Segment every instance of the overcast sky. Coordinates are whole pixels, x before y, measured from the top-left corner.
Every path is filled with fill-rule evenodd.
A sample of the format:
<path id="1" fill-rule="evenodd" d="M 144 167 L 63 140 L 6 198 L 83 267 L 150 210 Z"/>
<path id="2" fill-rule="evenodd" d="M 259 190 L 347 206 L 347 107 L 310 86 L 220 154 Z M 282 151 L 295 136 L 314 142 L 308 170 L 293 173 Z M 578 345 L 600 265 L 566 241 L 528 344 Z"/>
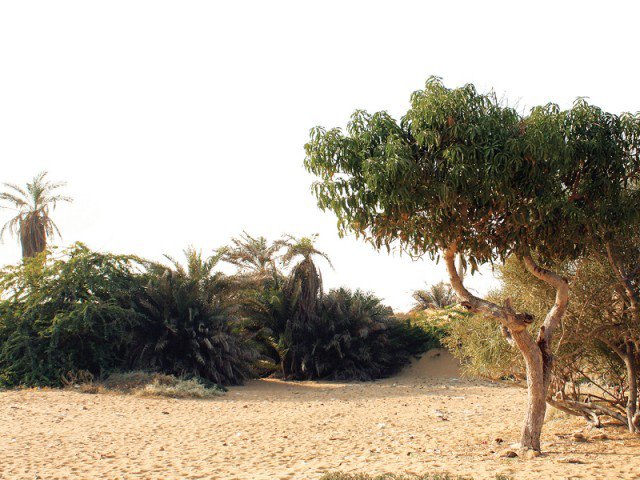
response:
<path id="1" fill-rule="evenodd" d="M 309 129 L 315 125 L 344 126 L 354 109 L 385 110 L 399 118 L 406 110 L 411 92 L 421 88 L 429 75 L 441 76 L 449 87 L 471 82 L 482 90 L 492 88 L 522 109 L 552 101 L 567 107 L 579 95 L 613 112 L 640 110 L 638 2 L 538 1 L 534 2 L 448 1 L 199 1 L 30 1 L 0 2 L 0 181 L 23 183 L 39 171 L 48 170 L 52 179 L 68 181 L 66 191 L 76 202 L 59 207 L 53 215 L 64 236 L 54 243 L 81 241 L 96 249 L 134 253 L 157 260 L 165 253 L 176 256 L 190 243 L 208 253 L 244 230 L 273 239 L 285 232 L 300 235 L 319 233 L 319 246 L 331 256 L 336 270 L 323 266 L 326 287 L 345 285 L 373 291 L 398 310 L 411 306 L 411 290 L 445 278 L 444 265 L 374 252 L 371 246 L 352 239 L 338 239 L 333 215 L 319 211 L 309 190 L 313 180 L 302 165 Z M 17 241 L 7 237 L 0 246 L 0 264 L 16 262 L 20 254 Z M 491 272 L 469 279 L 472 286 L 483 292 L 492 282 Z M 0 221 L 8 220 L 10 211 L 0 210 Z"/>

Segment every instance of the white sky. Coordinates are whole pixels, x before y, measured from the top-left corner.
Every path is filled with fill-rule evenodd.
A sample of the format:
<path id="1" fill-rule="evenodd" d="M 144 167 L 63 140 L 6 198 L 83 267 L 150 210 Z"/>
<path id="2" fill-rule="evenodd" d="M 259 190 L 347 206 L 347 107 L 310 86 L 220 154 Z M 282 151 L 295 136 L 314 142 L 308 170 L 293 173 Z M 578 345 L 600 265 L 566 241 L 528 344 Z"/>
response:
<path id="1" fill-rule="evenodd" d="M 177 256 L 188 243 L 209 252 L 242 231 L 274 238 L 285 232 L 300 235 L 320 233 L 319 247 L 331 255 L 336 269 L 323 268 L 326 287 L 345 285 L 371 290 L 399 310 L 411 306 L 411 290 L 445 278 L 444 266 L 376 252 L 368 245 L 351 239 L 338 239 L 333 215 L 319 211 L 310 192 L 312 178 L 303 170 L 303 146 L 313 125 L 344 126 L 354 109 L 387 110 L 398 118 L 406 109 L 411 92 L 422 87 L 428 75 L 440 75 L 449 87 L 472 82 L 481 90 L 492 88 L 523 108 L 551 101 L 567 106 L 578 96 L 588 96 L 592 102 L 613 112 L 640 110 L 638 2 L 537 1 L 533 2 L 445 1 L 233 1 L 32 1 L 0 2 L 0 182 L 24 182 L 45 168 L 53 180 L 68 180 L 67 192 L 76 203 L 59 207 L 54 217 L 62 231 L 64 245 L 79 240 L 96 249 L 135 253 L 156 260 L 164 253 Z M 0 247 L 0 264 L 15 262 L 19 257 L 18 241 L 7 237 Z M 483 292 L 491 282 L 490 273 L 470 279 L 470 285 Z M 6 221 L 10 212 L 0 210 L 0 221 Z"/>

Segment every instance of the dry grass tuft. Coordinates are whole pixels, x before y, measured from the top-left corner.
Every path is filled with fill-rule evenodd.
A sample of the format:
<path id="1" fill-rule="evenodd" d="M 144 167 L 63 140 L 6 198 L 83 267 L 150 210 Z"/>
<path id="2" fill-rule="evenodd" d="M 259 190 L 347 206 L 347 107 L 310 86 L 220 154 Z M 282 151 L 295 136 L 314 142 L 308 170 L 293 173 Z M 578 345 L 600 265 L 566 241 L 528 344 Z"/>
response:
<path id="1" fill-rule="evenodd" d="M 83 393 L 123 393 L 142 396 L 181 398 L 212 398 L 224 394 L 223 390 L 217 387 L 207 387 L 196 379 L 184 379 L 169 375 L 139 371 L 111 374 L 107 379 L 99 383 L 87 383 L 74 386 Z"/>

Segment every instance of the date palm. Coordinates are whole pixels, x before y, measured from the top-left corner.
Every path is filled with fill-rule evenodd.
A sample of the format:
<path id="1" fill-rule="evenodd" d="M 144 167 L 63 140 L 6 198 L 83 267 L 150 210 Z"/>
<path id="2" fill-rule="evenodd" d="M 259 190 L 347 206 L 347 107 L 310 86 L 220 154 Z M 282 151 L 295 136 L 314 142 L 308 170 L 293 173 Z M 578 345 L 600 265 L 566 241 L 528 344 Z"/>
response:
<path id="1" fill-rule="evenodd" d="M 232 239 L 232 245 L 224 248 L 220 250 L 223 260 L 237 267 L 238 271 L 238 276 L 247 286 L 256 286 L 261 285 L 266 281 L 270 281 L 277 277 L 281 276 L 276 263 L 280 250 L 289 245 L 286 240 L 279 239 L 270 244 L 265 237 L 254 237 L 245 232 L 240 236 Z"/>
<path id="2" fill-rule="evenodd" d="M 426 289 L 420 289 L 413 292 L 413 297 L 415 301 L 415 305 L 414 310 L 422 310 L 443 308 L 457 303 L 457 297 L 450 285 L 444 282 L 440 282 L 430 286 Z"/>
<path id="3" fill-rule="evenodd" d="M 321 307 L 323 291 L 321 274 L 314 261 L 314 256 L 323 258 L 332 266 L 328 256 L 315 248 L 314 243 L 318 236 L 314 235 L 310 237 L 296 238 L 289 235 L 286 240 L 287 249 L 281 260 L 285 266 L 294 265 L 289 274 L 283 289 L 285 297 L 290 304 L 283 337 L 284 344 L 288 346 L 282 364 L 284 375 L 289 378 L 298 379 L 305 379 L 312 378 L 318 373 L 313 370 L 313 347 L 318 331 L 322 329 Z"/>
<path id="4" fill-rule="evenodd" d="M 58 202 L 71 202 L 72 198 L 55 193 L 58 189 L 64 186 L 67 182 L 51 182 L 46 179 L 47 172 L 43 171 L 34 177 L 32 181 L 27 183 L 25 189 L 13 183 L 3 183 L 7 190 L 0 193 L 0 199 L 11 206 L 7 207 L 14 210 L 18 213 L 5 224 L 0 232 L 0 239 L 7 231 L 19 238 L 21 245 L 23 258 L 32 257 L 45 250 L 47 245 L 47 239 L 60 232 L 50 216 L 50 212 L 55 209 Z"/>

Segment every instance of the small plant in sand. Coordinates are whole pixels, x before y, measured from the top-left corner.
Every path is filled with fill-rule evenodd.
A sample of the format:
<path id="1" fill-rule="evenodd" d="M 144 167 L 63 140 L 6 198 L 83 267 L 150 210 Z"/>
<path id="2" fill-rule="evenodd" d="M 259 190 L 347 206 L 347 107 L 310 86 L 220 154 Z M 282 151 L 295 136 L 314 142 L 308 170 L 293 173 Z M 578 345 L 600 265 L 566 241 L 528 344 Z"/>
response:
<path id="1" fill-rule="evenodd" d="M 114 373 L 98 386 L 108 391 L 114 391 L 122 393 L 128 393 L 140 396 L 149 396 L 179 398 L 213 398 L 224 394 L 224 390 L 215 385 L 205 385 L 202 380 L 196 378 L 186 379 L 163 374 L 134 371 L 135 372 L 118 373 Z"/>
<path id="2" fill-rule="evenodd" d="M 64 384 L 66 388 L 88 394 L 107 393 L 115 393 L 142 396 L 203 399 L 216 397 L 224 394 L 225 390 L 214 384 L 206 384 L 200 379 L 195 378 L 187 379 L 164 374 L 139 371 L 112 373 L 105 379 L 101 381 L 95 381 L 93 377 L 83 372 L 69 372 L 64 378 Z"/>

